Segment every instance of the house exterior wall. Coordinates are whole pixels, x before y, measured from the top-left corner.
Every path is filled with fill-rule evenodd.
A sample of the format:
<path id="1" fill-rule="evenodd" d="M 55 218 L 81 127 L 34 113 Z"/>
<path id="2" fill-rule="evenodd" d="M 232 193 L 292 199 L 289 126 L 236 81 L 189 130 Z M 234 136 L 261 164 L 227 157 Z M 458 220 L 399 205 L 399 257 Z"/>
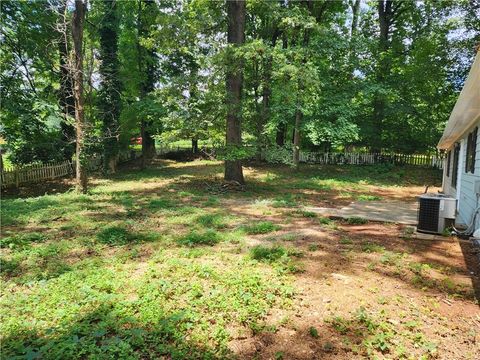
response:
<path id="1" fill-rule="evenodd" d="M 453 146 L 452 148 L 447 151 L 451 151 L 451 153 L 450 160 L 447 155 L 444 160 L 443 173 L 442 188 L 442 192 L 447 195 L 452 197 L 456 197 L 456 189 L 451 185 L 452 181 L 453 158 Z M 449 167 L 449 171 L 448 176 L 447 174 L 448 166 Z M 450 167 L 448 165 L 448 161 L 450 161 Z"/>
<path id="2" fill-rule="evenodd" d="M 450 167 L 450 173 L 447 177 L 447 163 L 448 157 L 446 157 L 443 175 L 443 183 L 442 190 L 447 195 L 457 198 L 457 216 L 456 223 L 466 225 L 470 223 L 475 210 L 480 204 L 480 198 L 475 194 L 474 187 L 476 181 L 480 181 L 480 131 L 477 132 L 477 142 L 475 160 L 475 170 L 473 174 L 465 171 L 466 154 L 466 150 L 468 135 L 476 126 L 480 127 L 480 120 L 477 120 L 475 124 L 464 133 L 462 137 L 458 141 L 460 144 L 460 154 L 458 164 L 457 185 L 455 189 L 451 184 L 453 168 L 453 147 L 448 150 L 452 152 Z M 480 229 L 480 215 L 476 219 L 475 229 Z"/>

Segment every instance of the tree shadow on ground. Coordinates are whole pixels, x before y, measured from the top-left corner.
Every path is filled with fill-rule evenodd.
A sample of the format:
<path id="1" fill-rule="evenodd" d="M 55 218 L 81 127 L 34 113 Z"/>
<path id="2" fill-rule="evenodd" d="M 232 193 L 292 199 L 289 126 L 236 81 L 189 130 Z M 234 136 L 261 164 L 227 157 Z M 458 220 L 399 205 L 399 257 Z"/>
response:
<path id="1" fill-rule="evenodd" d="M 231 357 L 229 352 L 223 348 L 217 349 L 199 344 L 189 340 L 189 333 L 184 313 L 176 313 L 168 315 L 158 314 L 151 314 L 154 321 L 143 322 L 139 321 L 137 316 L 126 316 L 116 310 L 113 304 L 106 303 L 98 306 L 86 314 L 56 328 L 45 331 L 33 330 L 24 325 L 19 325 L 15 331 L 2 340 L 2 357 L 8 358 L 77 359 L 93 358 L 97 359 L 128 358 L 138 359 L 157 358 L 182 359 L 225 359 Z"/>
<path id="2" fill-rule="evenodd" d="M 49 180 L 45 180 L 41 182 L 35 183 L 29 183 L 21 184 L 18 188 L 11 186 L 6 188 L 2 188 L 1 193 L 2 199 L 25 198 L 41 196 L 48 194 L 48 195 L 59 194 L 65 193 L 72 190 L 75 186 L 73 178 L 67 178 L 61 178 Z"/>
<path id="3" fill-rule="evenodd" d="M 393 185 L 408 186 L 423 186 L 428 185 L 437 186 L 441 186 L 441 178 L 442 174 L 441 170 L 416 166 L 394 166 L 372 165 L 320 165 L 302 164 L 297 168 L 267 164 L 259 164 L 257 163 L 252 165 L 252 169 L 263 170 L 274 175 L 276 179 L 280 180 L 297 179 L 307 179 L 312 178 L 324 180 L 331 179 L 356 183 L 361 182 L 366 182 L 372 185 L 389 186 Z"/>

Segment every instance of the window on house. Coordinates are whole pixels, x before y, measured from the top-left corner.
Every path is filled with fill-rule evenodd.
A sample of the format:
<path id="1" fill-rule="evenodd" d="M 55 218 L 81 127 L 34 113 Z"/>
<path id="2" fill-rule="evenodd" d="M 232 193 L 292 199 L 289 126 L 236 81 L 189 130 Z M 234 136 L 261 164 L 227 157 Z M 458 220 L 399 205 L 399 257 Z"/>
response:
<path id="1" fill-rule="evenodd" d="M 457 183 L 457 179 L 459 163 L 460 145 L 461 144 L 456 144 L 453 151 L 453 159 L 452 172 L 452 176 L 451 183 L 452 187 L 456 188 Z"/>
<path id="2" fill-rule="evenodd" d="M 449 177 L 450 175 L 451 158 L 451 151 L 448 151 L 447 156 L 446 162 L 447 160 L 446 176 Z"/>
<path id="3" fill-rule="evenodd" d="M 475 170 L 475 163 L 476 147 L 477 137 L 478 127 L 476 127 L 468 136 L 466 151 L 465 167 L 465 171 L 466 173 L 470 172 L 473 174 Z"/>

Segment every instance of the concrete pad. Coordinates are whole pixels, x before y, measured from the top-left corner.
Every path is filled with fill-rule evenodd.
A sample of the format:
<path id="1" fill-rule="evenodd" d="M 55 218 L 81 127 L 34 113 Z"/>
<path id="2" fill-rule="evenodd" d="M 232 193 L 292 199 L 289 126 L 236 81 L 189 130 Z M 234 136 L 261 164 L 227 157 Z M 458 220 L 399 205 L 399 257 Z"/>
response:
<path id="1" fill-rule="evenodd" d="M 436 234 L 432 234 L 426 233 L 416 232 L 416 228 L 414 232 L 410 235 L 401 236 L 399 237 L 405 238 L 421 240 L 438 241 L 451 241 L 454 239 L 451 237 Z"/>
<path id="2" fill-rule="evenodd" d="M 388 201 L 358 201 L 350 203 L 348 206 L 341 208 L 306 207 L 305 210 L 313 212 L 325 216 L 344 218 L 358 217 L 373 221 L 397 223 L 409 225 L 417 225 L 417 203 L 413 202 L 393 201 Z"/>

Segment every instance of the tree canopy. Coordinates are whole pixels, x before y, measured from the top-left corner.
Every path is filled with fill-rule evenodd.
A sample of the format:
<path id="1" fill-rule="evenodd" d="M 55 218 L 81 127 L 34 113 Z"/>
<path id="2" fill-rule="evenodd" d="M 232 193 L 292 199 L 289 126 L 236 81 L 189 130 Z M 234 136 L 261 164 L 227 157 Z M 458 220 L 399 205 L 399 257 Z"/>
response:
<path id="1" fill-rule="evenodd" d="M 85 152 L 104 154 L 106 170 L 113 171 L 119 149 L 127 149 L 133 138 L 142 136 L 144 160 L 154 155 L 155 143 L 189 139 L 196 152 L 199 139 L 223 148 L 229 132 L 225 119 L 235 117 L 240 133 L 233 136 L 234 149 L 226 151 L 225 157 L 229 162 L 246 156 L 245 145 L 256 150 L 279 146 L 295 151 L 301 148 L 323 151 L 344 150 L 394 151 L 410 153 L 433 151 L 463 83 L 480 35 L 480 2 L 473 0 L 445 1 L 350 0 L 336 1 L 232 1 L 245 7 L 244 41 L 231 40 L 233 15 L 230 3 L 200 0 L 132 0 L 128 1 L 92 0 L 85 3 L 86 16 L 83 32 L 83 89 L 85 101 Z M 73 125 L 72 79 L 66 71 L 73 49 L 71 26 L 75 5 L 67 0 L 3 1 L 1 5 L 1 135 L 6 141 L 10 160 L 16 164 L 72 158 L 75 141 Z M 232 87 L 232 79 L 241 86 Z"/>

